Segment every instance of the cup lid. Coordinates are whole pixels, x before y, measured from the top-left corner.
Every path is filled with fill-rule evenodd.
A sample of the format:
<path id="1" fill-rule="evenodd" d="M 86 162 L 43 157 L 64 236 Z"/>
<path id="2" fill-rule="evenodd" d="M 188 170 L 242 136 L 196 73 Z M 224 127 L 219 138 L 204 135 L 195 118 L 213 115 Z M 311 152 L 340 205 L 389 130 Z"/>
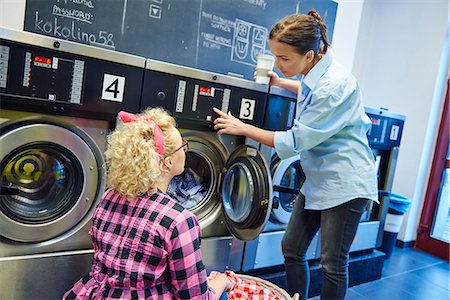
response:
<path id="1" fill-rule="evenodd" d="M 274 56 L 267 54 L 261 54 L 257 56 L 257 59 L 262 59 L 275 60 Z"/>

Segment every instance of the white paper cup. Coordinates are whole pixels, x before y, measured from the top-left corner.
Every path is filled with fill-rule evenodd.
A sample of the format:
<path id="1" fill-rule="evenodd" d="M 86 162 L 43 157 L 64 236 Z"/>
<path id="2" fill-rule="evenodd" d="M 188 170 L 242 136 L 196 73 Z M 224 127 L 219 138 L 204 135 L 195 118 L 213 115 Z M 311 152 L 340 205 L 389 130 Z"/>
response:
<path id="1" fill-rule="evenodd" d="M 264 54 L 262 54 L 257 57 L 256 76 L 256 82 L 262 84 L 269 84 L 270 80 L 270 77 L 268 76 L 268 72 L 272 70 L 274 65 L 275 59 L 273 56 Z"/>

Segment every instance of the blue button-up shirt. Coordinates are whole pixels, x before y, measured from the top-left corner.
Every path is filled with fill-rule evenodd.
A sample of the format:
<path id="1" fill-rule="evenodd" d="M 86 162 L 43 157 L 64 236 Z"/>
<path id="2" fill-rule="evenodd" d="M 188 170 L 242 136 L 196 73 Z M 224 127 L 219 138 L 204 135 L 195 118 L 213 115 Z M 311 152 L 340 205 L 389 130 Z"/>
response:
<path id="1" fill-rule="evenodd" d="M 292 128 L 286 131 L 275 132 L 274 142 L 276 151 L 281 159 L 287 158 L 295 155 L 300 155 L 301 162 L 306 178 L 301 190 L 306 200 L 305 208 L 319 210 L 331 208 L 356 198 L 365 198 L 377 201 L 378 197 L 376 169 L 373 154 L 368 145 L 367 132 L 371 124 L 370 120 L 365 113 L 361 98 L 361 94 L 356 79 L 341 65 L 334 60 L 331 51 L 327 52 L 302 80 L 299 88 L 297 100 L 297 117 Z"/>

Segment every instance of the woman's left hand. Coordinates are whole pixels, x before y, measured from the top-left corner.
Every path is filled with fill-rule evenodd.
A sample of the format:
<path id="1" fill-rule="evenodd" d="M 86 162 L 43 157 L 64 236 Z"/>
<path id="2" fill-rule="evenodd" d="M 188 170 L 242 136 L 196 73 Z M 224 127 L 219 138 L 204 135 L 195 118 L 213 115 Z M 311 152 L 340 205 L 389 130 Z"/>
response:
<path id="1" fill-rule="evenodd" d="M 227 114 L 216 108 L 213 108 L 214 112 L 218 114 L 220 116 L 214 120 L 214 129 L 220 134 L 243 135 L 245 135 L 245 128 L 246 124 L 241 121 L 233 116 L 229 111 L 228 114 Z"/>

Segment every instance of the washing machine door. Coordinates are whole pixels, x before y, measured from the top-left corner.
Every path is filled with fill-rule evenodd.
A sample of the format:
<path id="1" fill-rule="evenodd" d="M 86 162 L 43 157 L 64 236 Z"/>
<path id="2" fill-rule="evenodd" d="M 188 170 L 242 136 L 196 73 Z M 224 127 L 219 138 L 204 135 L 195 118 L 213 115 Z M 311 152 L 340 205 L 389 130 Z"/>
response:
<path id="1" fill-rule="evenodd" d="M 282 160 L 274 153 L 271 163 L 271 170 L 273 181 L 273 201 L 274 203 L 270 218 L 275 223 L 287 224 L 289 221 L 295 201 L 306 178 L 302 169 L 299 157 L 297 156 Z"/>
<path id="2" fill-rule="evenodd" d="M 269 217 L 272 206 L 272 182 L 268 167 L 265 160 L 257 149 L 246 145 L 242 145 L 235 149 L 228 160 L 226 166 L 226 172 L 223 179 L 222 186 L 222 199 L 227 226 L 234 236 L 242 240 L 251 240 L 256 238 L 262 231 Z"/>
<path id="3" fill-rule="evenodd" d="M 89 220 L 96 203 L 103 193 L 105 184 L 104 165 L 102 154 L 94 142 L 84 131 L 73 125 L 63 123 L 55 119 L 33 117 L 14 121 L 5 122 L 0 125 L 0 158 L 1 186 L 11 187 L 17 191 L 16 195 L 0 195 L 0 235 L 13 241 L 24 242 L 41 242 L 62 236 L 75 229 L 84 226 Z"/>

